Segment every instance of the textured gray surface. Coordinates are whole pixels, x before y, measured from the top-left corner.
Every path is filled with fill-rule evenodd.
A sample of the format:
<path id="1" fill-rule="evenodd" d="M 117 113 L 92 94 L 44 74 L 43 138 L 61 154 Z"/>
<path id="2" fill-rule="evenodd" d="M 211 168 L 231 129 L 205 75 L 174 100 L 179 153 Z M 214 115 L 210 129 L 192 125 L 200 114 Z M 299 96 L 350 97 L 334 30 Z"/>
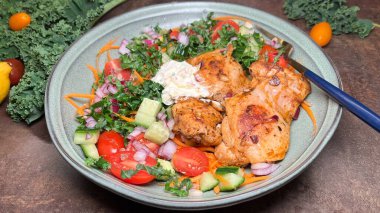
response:
<path id="1" fill-rule="evenodd" d="M 160 211 L 126 200 L 91 183 L 68 165 L 59 155 L 55 148 L 51 143 L 46 128 L 45 120 L 41 120 L 30 127 L 26 127 L 22 124 L 13 123 L 5 114 L 5 103 L 0 106 L 0 175 L 2 179 L 0 183 L 0 212 L 29 212 L 46 211 L 75 212 L 80 211 L 89 212 L 93 211 L 106 212 L 133 211 Z M 216 211 L 225 211 L 304 212 L 308 211 L 317 212 L 335 211 L 340 212 L 375 212 L 380 209 L 380 188 L 378 184 L 380 176 L 380 167 L 376 161 L 380 156 L 380 138 L 378 134 L 348 112 L 344 111 L 341 123 L 331 141 L 308 169 L 292 182 L 280 189 L 268 195 L 253 201 Z M 380 33 L 378 28 L 367 38 L 362 40 L 355 36 L 349 35 L 334 37 L 333 41 L 324 50 L 332 59 L 340 72 L 345 89 L 355 97 L 376 111 L 380 113 L 379 72 L 380 58 L 378 54 Z M 234 1 L 238 3 L 254 7 L 282 17 L 281 5 L 276 1 Z M 349 1 L 349 3 L 358 5 L 362 8 L 361 15 L 379 22 L 380 5 L 373 1 Z M 136 8 L 162 1 L 135 1 L 129 2 L 115 9 L 108 17 Z M 298 27 L 304 27 L 303 22 L 295 22 Z"/>

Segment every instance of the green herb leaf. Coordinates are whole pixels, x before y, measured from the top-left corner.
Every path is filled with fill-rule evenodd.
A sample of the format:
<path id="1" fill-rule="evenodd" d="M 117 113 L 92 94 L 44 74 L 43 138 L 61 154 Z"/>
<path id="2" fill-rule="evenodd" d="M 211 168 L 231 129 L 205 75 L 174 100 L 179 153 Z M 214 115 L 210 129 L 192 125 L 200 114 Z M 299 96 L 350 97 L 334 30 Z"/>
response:
<path id="1" fill-rule="evenodd" d="M 175 195 L 180 197 L 184 197 L 188 196 L 189 192 L 189 191 L 192 187 L 192 183 L 190 179 L 188 178 L 183 179 L 185 180 L 179 181 L 178 177 L 174 177 L 166 182 L 165 185 L 165 191 L 169 192 Z"/>

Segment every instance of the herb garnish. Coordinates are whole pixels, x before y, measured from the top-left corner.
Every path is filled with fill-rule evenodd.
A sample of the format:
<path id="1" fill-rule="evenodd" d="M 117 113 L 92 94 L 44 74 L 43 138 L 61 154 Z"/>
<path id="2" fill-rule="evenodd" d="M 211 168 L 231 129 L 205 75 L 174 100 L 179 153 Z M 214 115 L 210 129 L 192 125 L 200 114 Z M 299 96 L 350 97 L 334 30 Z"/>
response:
<path id="1" fill-rule="evenodd" d="M 100 159 L 88 158 L 86 158 L 85 161 L 86 165 L 89 166 L 94 167 L 100 169 L 104 171 L 108 171 L 111 167 L 111 164 L 102 157 L 98 158 Z"/>

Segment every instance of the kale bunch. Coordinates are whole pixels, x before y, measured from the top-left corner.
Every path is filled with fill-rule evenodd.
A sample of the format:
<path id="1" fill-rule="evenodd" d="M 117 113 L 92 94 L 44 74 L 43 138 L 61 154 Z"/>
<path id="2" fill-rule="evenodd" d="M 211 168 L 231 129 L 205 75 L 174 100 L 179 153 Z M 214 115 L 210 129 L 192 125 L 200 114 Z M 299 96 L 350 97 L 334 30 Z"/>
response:
<path id="1" fill-rule="evenodd" d="M 369 35 L 369 34 L 374 27 L 373 21 L 366 19 L 358 19 L 357 12 L 361 9 L 355 5 L 350 7 L 346 5 L 346 0 L 285 0 L 283 8 L 285 13 L 289 19 L 297 20 L 298 19 L 305 19 L 307 26 L 310 27 L 320 22 L 326 21 L 330 24 L 335 35 L 350 33 L 354 33 L 359 35 L 359 37 L 363 38 Z"/>
<path id="2" fill-rule="evenodd" d="M 96 19 L 106 12 L 108 6 L 123 2 L 119 0 L 32 0 L 2 0 L 0 7 L 0 61 L 9 58 L 19 58 L 25 63 L 25 73 L 19 84 L 11 88 L 7 110 L 8 114 L 16 121 L 24 121 L 29 124 L 43 115 L 44 111 L 44 97 L 47 80 L 51 72 L 53 67 L 68 46 L 88 29 L 92 26 Z M 31 25 L 20 31 L 13 31 L 8 28 L 8 20 L 11 15 L 18 12 L 27 12 L 31 17 Z"/>

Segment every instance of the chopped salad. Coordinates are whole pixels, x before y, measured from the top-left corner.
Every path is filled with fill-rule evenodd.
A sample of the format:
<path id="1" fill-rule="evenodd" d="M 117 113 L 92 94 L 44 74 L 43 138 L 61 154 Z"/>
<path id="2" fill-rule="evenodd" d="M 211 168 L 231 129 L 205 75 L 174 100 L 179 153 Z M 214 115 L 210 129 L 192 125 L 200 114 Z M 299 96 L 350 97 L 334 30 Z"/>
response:
<path id="1" fill-rule="evenodd" d="M 274 41 L 266 40 L 258 33 L 254 32 L 251 22 L 240 17 L 224 17 L 214 18 L 212 12 L 206 18 L 172 29 L 164 29 L 159 26 L 144 28 L 141 35 L 130 40 L 124 38 L 120 45 L 115 45 L 116 39 L 109 42 L 99 50 L 96 60 L 96 65 L 87 65 L 94 77 L 91 94 L 68 94 L 64 97 L 77 109 L 77 120 L 79 124 L 74 136 L 74 143 L 81 147 L 86 158 L 85 163 L 89 166 L 97 168 L 109 173 L 129 184 L 143 185 L 155 181 L 164 182 L 164 190 L 176 196 L 199 196 L 208 191 L 216 193 L 235 190 L 242 186 L 268 178 L 268 174 L 277 169 L 279 165 L 262 163 L 253 168 L 256 172 L 246 172 L 245 167 L 231 166 L 223 166 L 214 155 L 215 146 L 192 146 L 173 132 L 174 121 L 172 111 L 172 105 L 187 93 L 189 97 L 200 99 L 205 98 L 208 93 L 207 89 L 196 83 L 199 79 L 196 78 L 197 67 L 189 65 L 184 61 L 203 53 L 225 48 L 229 45 L 233 46 L 232 56 L 245 70 L 261 57 L 280 66 L 287 66 L 281 51 L 281 46 Z M 100 56 L 107 53 L 107 61 L 103 68 L 98 67 Z M 77 106 L 75 98 L 86 98 L 90 101 L 82 106 Z M 110 51 L 118 51 L 121 55 L 117 58 L 111 58 Z M 261 52 L 265 48 L 272 51 Z"/>

